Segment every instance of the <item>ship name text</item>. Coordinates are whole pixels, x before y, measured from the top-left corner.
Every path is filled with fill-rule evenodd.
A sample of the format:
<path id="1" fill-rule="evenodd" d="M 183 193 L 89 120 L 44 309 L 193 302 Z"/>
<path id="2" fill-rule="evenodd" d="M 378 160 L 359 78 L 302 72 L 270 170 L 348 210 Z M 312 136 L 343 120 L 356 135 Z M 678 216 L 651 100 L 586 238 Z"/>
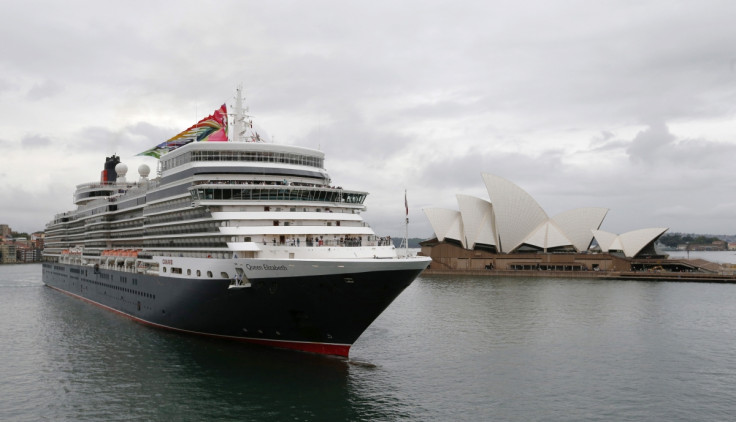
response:
<path id="1" fill-rule="evenodd" d="M 280 265 L 280 266 L 264 264 L 265 265 L 254 265 L 246 264 L 246 268 L 249 270 L 253 270 L 260 271 L 264 270 L 275 271 L 286 271 L 288 270 L 286 265 Z"/>

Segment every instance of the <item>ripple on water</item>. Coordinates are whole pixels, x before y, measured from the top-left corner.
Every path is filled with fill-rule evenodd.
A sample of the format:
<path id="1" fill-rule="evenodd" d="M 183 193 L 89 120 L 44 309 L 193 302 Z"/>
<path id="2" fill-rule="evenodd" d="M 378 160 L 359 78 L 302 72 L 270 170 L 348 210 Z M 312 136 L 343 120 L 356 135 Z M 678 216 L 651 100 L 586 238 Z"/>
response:
<path id="1" fill-rule="evenodd" d="M 352 348 L 349 361 L 188 336 L 150 328 L 44 287 L 40 282 L 40 266 L 0 266 L 0 410 L 0 420 L 387 420 L 525 420 L 605 421 L 616 420 L 726 420 L 736 413 L 736 357 L 731 346 L 736 340 L 736 286 L 678 283 L 603 282 L 594 280 L 490 279 L 467 277 L 420 277 L 376 320 Z"/>

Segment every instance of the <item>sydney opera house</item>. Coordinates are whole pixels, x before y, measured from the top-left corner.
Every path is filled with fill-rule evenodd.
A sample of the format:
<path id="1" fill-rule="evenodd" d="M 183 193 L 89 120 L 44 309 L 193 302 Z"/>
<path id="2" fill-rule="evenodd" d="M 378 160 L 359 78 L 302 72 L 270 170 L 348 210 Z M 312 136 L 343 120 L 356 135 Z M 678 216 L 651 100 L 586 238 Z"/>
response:
<path id="1" fill-rule="evenodd" d="M 647 228 L 616 234 L 600 230 L 601 225 L 608 211 L 606 208 L 576 208 L 550 217 L 528 193 L 510 181 L 494 175 L 483 173 L 482 178 L 488 192 L 488 199 L 457 194 L 458 209 L 428 208 L 423 209 L 435 233 L 435 238 L 422 243 L 422 253 L 433 258 L 433 268 L 460 269 L 492 269 L 603 270 L 629 269 L 632 259 L 658 257 L 653 244 L 668 228 Z"/>

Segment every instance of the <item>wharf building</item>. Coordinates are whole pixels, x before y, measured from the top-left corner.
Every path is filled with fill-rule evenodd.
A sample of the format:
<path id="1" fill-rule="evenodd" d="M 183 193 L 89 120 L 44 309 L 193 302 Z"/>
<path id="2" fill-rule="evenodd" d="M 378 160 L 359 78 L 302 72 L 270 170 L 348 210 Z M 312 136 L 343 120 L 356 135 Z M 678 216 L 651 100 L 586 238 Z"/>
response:
<path id="1" fill-rule="evenodd" d="M 17 238 L 13 237 L 11 228 L 5 224 L 0 224 L 0 264 L 8 264 L 41 262 L 41 252 L 43 248 L 44 236 L 42 232 L 33 233 L 29 239 L 25 238 Z"/>
<path id="2" fill-rule="evenodd" d="M 0 224 L 0 238 L 6 238 L 11 237 L 12 230 L 11 229 L 9 225 L 5 224 Z"/>
<path id="3" fill-rule="evenodd" d="M 489 199 L 457 194 L 458 209 L 430 208 L 423 209 L 433 229 L 435 237 L 422 243 L 422 254 L 433 258 L 429 270 L 564 271 L 628 271 L 647 268 L 647 262 L 660 262 L 665 256 L 658 254 L 654 247 L 656 240 L 666 232 L 668 228 L 645 228 L 617 234 L 599 230 L 609 209 L 592 207 L 573 209 L 550 217 L 531 195 L 510 181 L 495 175 L 482 173 Z M 672 263 L 671 270 L 690 271 L 686 264 Z"/>

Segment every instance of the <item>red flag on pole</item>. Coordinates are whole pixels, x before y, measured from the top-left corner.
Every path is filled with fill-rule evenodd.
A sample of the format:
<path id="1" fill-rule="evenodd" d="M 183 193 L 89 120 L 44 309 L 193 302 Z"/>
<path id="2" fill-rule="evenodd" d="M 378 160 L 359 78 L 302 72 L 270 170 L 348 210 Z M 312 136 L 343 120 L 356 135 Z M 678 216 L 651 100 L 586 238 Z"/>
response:
<path id="1" fill-rule="evenodd" d="M 406 214 L 408 217 L 408 203 L 406 193 L 406 189 L 405 192 L 405 204 Z"/>

